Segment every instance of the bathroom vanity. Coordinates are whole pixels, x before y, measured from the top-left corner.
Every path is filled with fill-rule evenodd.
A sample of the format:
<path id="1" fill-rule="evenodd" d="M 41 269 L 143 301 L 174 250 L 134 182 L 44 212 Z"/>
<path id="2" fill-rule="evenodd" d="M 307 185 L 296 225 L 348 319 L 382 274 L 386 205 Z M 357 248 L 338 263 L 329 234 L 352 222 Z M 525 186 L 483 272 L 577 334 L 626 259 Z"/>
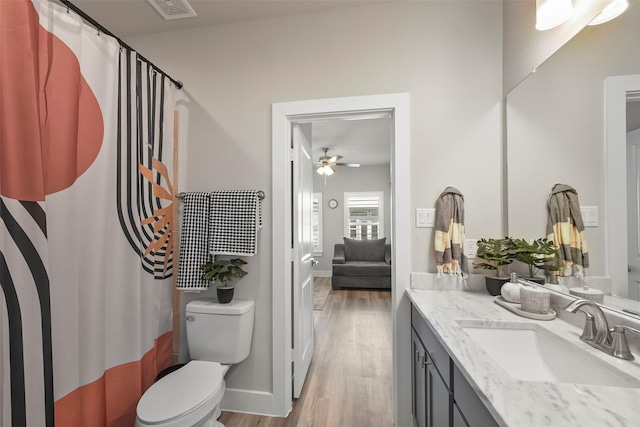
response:
<path id="1" fill-rule="evenodd" d="M 517 316 L 494 303 L 492 296 L 479 292 L 428 290 L 407 290 L 411 302 L 412 370 L 412 396 L 414 424 L 420 427 L 486 427 L 500 426 L 519 427 L 568 426 L 640 426 L 640 355 L 633 361 L 618 360 L 595 349 L 578 339 L 582 330 L 560 319 L 548 321 L 532 320 Z"/>

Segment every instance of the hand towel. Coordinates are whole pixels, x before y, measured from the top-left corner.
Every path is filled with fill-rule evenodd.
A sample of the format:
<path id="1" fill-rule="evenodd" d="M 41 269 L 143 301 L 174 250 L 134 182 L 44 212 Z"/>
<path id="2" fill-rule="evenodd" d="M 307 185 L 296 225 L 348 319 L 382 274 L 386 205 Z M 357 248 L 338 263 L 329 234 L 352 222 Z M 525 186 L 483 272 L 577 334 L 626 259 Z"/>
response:
<path id="1" fill-rule="evenodd" d="M 436 202 L 435 221 L 435 234 L 434 241 L 436 261 L 439 278 L 445 273 L 467 276 L 469 271 L 467 259 L 464 253 L 464 240 L 465 236 L 464 225 L 464 200 L 463 196 L 459 190 L 453 187 L 447 187 L 440 195 Z"/>
<path id="2" fill-rule="evenodd" d="M 257 254 L 257 247 L 258 231 L 261 225 L 261 211 L 259 191 L 251 190 L 232 190 L 228 191 L 215 191 L 210 194 L 210 231 L 209 250 L 212 255 L 230 255 L 251 256 Z"/>
<path id="3" fill-rule="evenodd" d="M 208 289 L 209 283 L 201 278 L 202 274 L 200 266 L 210 260 L 209 250 L 210 208 L 210 192 L 190 192 L 183 195 L 183 213 L 180 237 L 177 289 L 196 290 Z"/>
<path id="4" fill-rule="evenodd" d="M 588 251 L 585 233 L 577 191 L 573 188 L 564 184 L 555 184 L 548 199 L 547 207 L 548 215 L 547 230 L 548 240 L 553 241 L 557 249 L 556 254 L 561 263 L 560 274 L 564 276 L 574 275 L 579 278 L 583 278 L 589 265 Z"/>

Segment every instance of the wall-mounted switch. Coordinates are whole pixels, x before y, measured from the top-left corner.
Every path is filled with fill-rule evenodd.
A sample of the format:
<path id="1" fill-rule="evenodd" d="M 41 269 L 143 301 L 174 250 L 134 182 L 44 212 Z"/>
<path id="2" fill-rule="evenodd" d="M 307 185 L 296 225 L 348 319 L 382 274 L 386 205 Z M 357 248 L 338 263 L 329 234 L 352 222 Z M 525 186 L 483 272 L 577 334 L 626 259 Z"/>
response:
<path id="1" fill-rule="evenodd" d="M 428 228 L 434 226 L 435 218 L 435 208 L 420 208 L 416 210 L 416 227 L 421 228 Z"/>
<path id="2" fill-rule="evenodd" d="M 587 227 L 598 227 L 599 225 L 598 210 L 598 206 L 581 206 L 580 208 L 584 226 Z"/>

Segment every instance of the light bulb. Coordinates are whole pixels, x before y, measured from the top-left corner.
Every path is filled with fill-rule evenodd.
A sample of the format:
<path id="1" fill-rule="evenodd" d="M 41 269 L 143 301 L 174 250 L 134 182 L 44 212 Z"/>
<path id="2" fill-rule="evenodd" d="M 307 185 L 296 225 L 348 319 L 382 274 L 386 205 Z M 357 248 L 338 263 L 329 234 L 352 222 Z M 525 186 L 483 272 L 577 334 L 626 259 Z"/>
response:
<path id="1" fill-rule="evenodd" d="M 569 19 L 573 11 L 572 0 L 536 0 L 536 29 L 540 31 L 548 30 L 557 26 Z"/>
<path id="2" fill-rule="evenodd" d="M 588 25 L 592 26 L 601 24 L 609 21 L 617 17 L 623 13 L 627 9 L 629 5 L 628 0 L 615 0 L 605 7 Z"/>

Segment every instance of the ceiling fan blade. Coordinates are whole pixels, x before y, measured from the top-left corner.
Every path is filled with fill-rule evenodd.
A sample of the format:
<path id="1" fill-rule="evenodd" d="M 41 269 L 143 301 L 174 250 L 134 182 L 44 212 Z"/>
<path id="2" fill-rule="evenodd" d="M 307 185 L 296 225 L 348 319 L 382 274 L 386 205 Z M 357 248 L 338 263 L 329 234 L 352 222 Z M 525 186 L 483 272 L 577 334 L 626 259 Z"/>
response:
<path id="1" fill-rule="evenodd" d="M 356 163 L 336 163 L 333 165 L 337 166 L 350 167 L 360 167 L 360 164 Z"/>
<path id="2" fill-rule="evenodd" d="M 342 158 L 342 156 L 338 155 L 336 155 L 334 156 L 329 159 L 328 160 L 329 163 L 333 163 L 338 162 L 336 161 Z"/>

